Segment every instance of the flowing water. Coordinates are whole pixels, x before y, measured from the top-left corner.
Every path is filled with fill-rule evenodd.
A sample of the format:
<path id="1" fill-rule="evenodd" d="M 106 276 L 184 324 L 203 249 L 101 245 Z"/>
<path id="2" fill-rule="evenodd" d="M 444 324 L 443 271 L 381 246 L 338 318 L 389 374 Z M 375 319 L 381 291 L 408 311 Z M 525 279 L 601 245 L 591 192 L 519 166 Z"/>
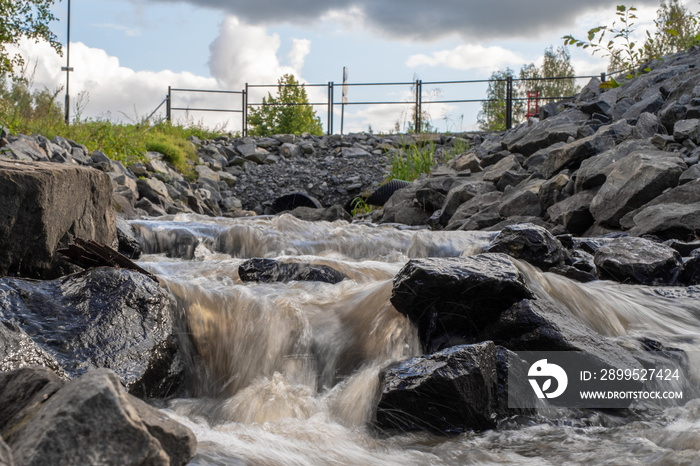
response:
<path id="1" fill-rule="evenodd" d="M 700 399 L 636 414 L 632 419 L 591 411 L 544 411 L 535 416 L 510 420 L 495 430 L 444 437 L 423 433 L 383 436 L 367 428 L 377 396 L 379 371 L 391 362 L 420 354 L 420 345 L 413 325 L 390 305 L 392 279 L 409 258 L 466 256 L 480 252 L 495 233 L 482 232 L 435 232 L 362 224 L 306 222 L 290 216 L 219 219 L 188 215 L 132 222 L 147 251 L 139 263 L 157 274 L 180 302 L 190 331 L 191 397 L 170 401 L 165 411 L 194 431 L 200 443 L 192 464 L 313 465 L 534 464 L 700 464 Z M 650 337 L 689 351 L 693 370 L 700 369 L 700 361 L 692 361 L 700 343 L 700 290 L 675 288 L 658 289 L 601 282 L 581 284 L 519 264 L 526 280 L 538 296 L 553 300 L 587 326 L 631 349 L 639 347 L 639 337 Z M 263 283 L 241 282 L 237 269 L 244 260 L 255 257 L 275 258 L 282 261 L 328 265 L 350 277 L 336 285 L 316 282 Z"/>

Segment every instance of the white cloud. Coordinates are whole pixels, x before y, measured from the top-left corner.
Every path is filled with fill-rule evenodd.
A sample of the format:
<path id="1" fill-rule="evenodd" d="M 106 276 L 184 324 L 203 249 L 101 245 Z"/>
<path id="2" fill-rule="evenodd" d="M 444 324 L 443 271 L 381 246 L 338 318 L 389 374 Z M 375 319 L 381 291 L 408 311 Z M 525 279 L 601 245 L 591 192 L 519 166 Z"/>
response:
<path id="1" fill-rule="evenodd" d="M 310 53 L 311 47 L 311 42 L 306 39 L 293 39 L 292 47 L 289 52 L 287 57 L 289 61 L 290 66 L 298 72 L 302 69 L 306 56 Z"/>
<path id="2" fill-rule="evenodd" d="M 254 26 L 243 23 L 237 18 L 233 16 L 227 16 L 221 24 L 219 35 L 210 46 L 210 54 L 209 65 L 211 74 L 220 84 L 222 88 L 239 90 L 244 88 L 245 83 L 258 83 L 275 84 L 280 77 L 286 73 L 291 73 L 299 77 L 304 60 L 310 49 L 310 41 L 297 39 L 293 43 L 290 55 L 291 66 L 282 66 L 277 55 L 281 45 L 279 34 L 268 34 L 266 28 L 259 26 Z"/>
<path id="3" fill-rule="evenodd" d="M 484 47 L 480 45 L 465 44 L 457 47 L 451 50 L 443 50 L 434 52 L 430 55 L 420 54 L 410 56 L 405 64 L 410 68 L 415 68 L 423 66 L 442 66 L 455 69 L 464 70 L 481 70 L 486 72 L 504 68 L 509 65 L 520 65 L 526 62 L 525 58 L 516 53 L 498 46 Z"/>
<path id="4" fill-rule="evenodd" d="M 282 66 L 277 55 L 281 44 L 278 34 L 268 34 L 265 28 L 243 24 L 236 17 L 227 17 L 222 24 L 219 35 L 210 46 L 211 57 L 209 61 L 212 77 L 198 76 L 189 72 L 158 71 L 137 71 L 120 65 L 118 58 L 107 54 L 105 50 L 89 47 L 81 42 L 71 43 L 71 65 L 74 69 L 70 76 L 71 112 L 75 116 L 77 103 L 82 118 L 106 118 L 119 121 L 138 120 L 149 115 L 164 99 L 170 86 L 177 89 L 242 90 L 246 83 L 276 84 L 279 77 L 286 73 L 294 73 L 301 81 L 300 73 L 311 46 L 310 41 L 305 39 L 294 39 L 288 54 L 289 66 Z M 47 44 L 24 41 L 18 48 L 29 64 L 34 87 L 58 91 L 65 86 L 65 72 L 60 71 L 66 60 L 55 53 Z M 173 107 L 181 108 L 242 109 L 242 101 L 239 95 L 173 92 Z M 228 123 L 227 130 L 239 131 L 241 119 L 240 114 L 174 111 L 173 118 L 177 121 L 186 118 L 191 122 L 213 127 Z M 271 90 L 274 95 L 275 89 L 257 89 L 259 95 L 250 95 L 254 102 Z M 325 98 L 325 92 L 309 88 L 309 97 Z M 58 98 L 63 103 L 63 91 Z M 164 116 L 164 105 L 159 113 Z"/>

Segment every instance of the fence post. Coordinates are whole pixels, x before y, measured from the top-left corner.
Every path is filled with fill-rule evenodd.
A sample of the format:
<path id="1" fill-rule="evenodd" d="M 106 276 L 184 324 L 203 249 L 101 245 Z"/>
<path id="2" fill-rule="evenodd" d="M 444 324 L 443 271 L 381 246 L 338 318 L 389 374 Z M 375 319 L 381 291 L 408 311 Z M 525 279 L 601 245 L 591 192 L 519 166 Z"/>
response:
<path id="1" fill-rule="evenodd" d="M 333 116 L 334 94 L 334 82 L 328 82 L 328 131 L 327 135 L 333 135 Z"/>
<path id="2" fill-rule="evenodd" d="M 421 132 L 421 124 L 422 102 L 422 80 L 416 80 L 416 98 L 415 111 L 414 132 L 418 133 Z"/>
<path id="3" fill-rule="evenodd" d="M 166 106 L 166 118 L 168 122 L 171 122 L 171 97 L 172 95 L 171 90 L 171 86 L 169 86 L 168 89 L 167 99 Z"/>
<path id="4" fill-rule="evenodd" d="M 606 81 L 606 73 L 604 72 L 602 72 L 600 76 L 601 83 Z"/>
<path id="5" fill-rule="evenodd" d="M 245 96 L 245 104 L 243 110 L 244 127 L 243 132 L 243 137 L 247 137 L 248 135 L 248 108 L 249 90 L 249 86 L 247 82 L 245 84 L 244 94 Z"/>
<path id="6" fill-rule="evenodd" d="M 512 89 L 513 83 L 512 76 L 507 76 L 506 83 L 506 129 L 511 129 L 512 127 L 513 98 Z"/>

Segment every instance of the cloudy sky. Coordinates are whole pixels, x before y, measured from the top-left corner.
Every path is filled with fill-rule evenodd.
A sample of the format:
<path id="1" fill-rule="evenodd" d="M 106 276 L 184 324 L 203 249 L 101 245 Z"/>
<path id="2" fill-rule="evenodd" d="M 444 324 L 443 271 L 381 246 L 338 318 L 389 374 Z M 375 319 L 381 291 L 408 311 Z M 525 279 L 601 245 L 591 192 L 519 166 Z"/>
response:
<path id="1" fill-rule="evenodd" d="M 500 0 L 489 2 L 466 0 L 119 0 L 71 0 L 71 95 L 82 118 L 109 118 L 135 122 L 151 113 L 166 96 L 168 88 L 242 90 L 246 84 L 275 84 L 281 75 L 292 72 L 304 83 L 342 83 L 342 67 L 348 67 L 350 83 L 379 82 L 409 82 L 418 78 L 425 82 L 487 79 L 493 71 L 509 67 L 518 71 L 522 65 L 540 60 L 546 47 L 563 45 L 562 36 L 569 33 L 582 38 L 590 27 L 612 22 L 617 1 L 601 0 Z M 344 131 L 390 131 L 397 121 L 404 123 L 411 105 L 396 105 L 348 106 L 345 111 Z M 64 60 L 42 44 L 24 43 L 21 50 L 29 59 L 35 86 L 56 90 L 65 84 Z M 480 104 L 434 104 L 426 107 L 436 128 L 453 131 L 473 129 Z M 422 88 L 425 100 L 483 99 L 486 85 L 427 84 Z M 350 87 L 349 102 L 412 100 L 411 87 L 405 85 L 374 87 Z M 175 93 L 173 104 L 178 107 L 242 108 L 239 96 L 186 93 Z M 177 111 L 173 118 L 234 131 L 241 129 L 240 114 L 189 112 Z M 605 70 L 606 61 L 572 48 L 572 60 L 578 75 L 596 75 Z M 658 0 L 637 0 L 639 31 L 645 29 L 655 16 Z M 59 20 L 51 26 L 63 44 L 66 40 L 67 1 L 57 2 L 54 11 Z M 326 87 L 307 88 L 312 102 L 327 102 Z M 250 101 L 259 101 L 271 89 L 252 89 Z M 334 131 L 340 131 L 340 105 L 335 106 Z M 326 107 L 316 108 L 326 126 Z M 340 102 L 340 88 L 335 89 L 335 102 Z"/>

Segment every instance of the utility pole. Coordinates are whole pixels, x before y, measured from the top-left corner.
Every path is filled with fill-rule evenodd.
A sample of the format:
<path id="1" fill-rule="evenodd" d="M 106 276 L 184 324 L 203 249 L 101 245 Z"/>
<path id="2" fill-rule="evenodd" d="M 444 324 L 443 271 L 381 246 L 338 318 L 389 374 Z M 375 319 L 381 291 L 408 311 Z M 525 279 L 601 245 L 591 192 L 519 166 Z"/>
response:
<path id="1" fill-rule="evenodd" d="M 70 109 L 70 103 L 69 80 L 70 72 L 74 70 L 70 65 L 70 15 L 71 10 L 70 5 L 70 0 L 68 0 L 67 5 L 68 10 L 67 25 L 67 36 L 66 51 L 67 61 L 66 66 L 61 69 L 62 71 L 66 71 L 66 85 L 65 108 L 65 123 L 69 125 Z"/>

